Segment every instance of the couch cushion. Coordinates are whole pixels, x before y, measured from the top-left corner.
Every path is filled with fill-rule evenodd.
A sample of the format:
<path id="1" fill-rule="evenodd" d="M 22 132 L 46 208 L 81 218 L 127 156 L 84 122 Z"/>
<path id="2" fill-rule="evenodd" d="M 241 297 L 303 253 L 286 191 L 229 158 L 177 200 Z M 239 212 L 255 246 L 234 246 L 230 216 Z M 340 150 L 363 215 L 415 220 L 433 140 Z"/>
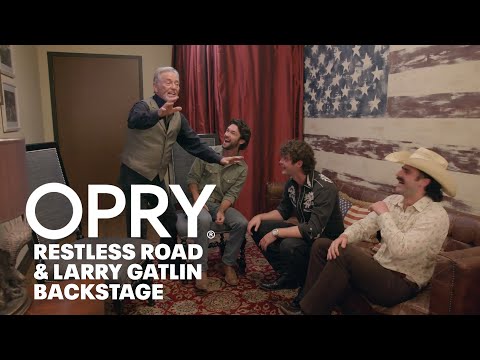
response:
<path id="1" fill-rule="evenodd" d="M 414 298 L 399 304 L 392 307 L 383 307 L 375 304 L 371 304 L 373 310 L 379 313 L 387 315 L 429 315 L 430 299 L 431 288 L 430 285 L 424 289 Z"/>

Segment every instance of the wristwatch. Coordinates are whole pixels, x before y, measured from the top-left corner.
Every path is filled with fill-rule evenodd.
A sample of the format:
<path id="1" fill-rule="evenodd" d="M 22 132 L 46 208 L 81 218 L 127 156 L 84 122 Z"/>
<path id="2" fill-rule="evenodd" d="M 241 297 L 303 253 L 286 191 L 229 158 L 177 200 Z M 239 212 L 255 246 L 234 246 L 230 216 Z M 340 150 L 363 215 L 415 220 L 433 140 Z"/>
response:
<path id="1" fill-rule="evenodd" d="M 276 239 L 279 235 L 279 230 L 280 229 L 276 228 L 272 230 L 272 234 Z"/>

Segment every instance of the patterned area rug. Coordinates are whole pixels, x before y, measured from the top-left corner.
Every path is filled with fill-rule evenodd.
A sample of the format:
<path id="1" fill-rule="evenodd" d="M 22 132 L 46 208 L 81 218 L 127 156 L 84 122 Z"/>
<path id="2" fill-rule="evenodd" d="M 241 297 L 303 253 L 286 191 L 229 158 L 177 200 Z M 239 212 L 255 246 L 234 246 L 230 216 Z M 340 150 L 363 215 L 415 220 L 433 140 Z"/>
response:
<path id="1" fill-rule="evenodd" d="M 221 271 L 222 265 L 219 248 L 209 249 L 208 273 L 210 284 L 210 291 L 205 295 L 198 295 L 192 282 L 184 283 L 180 281 L 162 280 L 164 292 L 163 300 L 157 300 L 152 308 L 144 301 L 125 301 L 124 308 L 124 313 L 130 315 L 249 315 L 275 315 L 282 314 L 276 305 L 282 301 L 291 301 L 297 293 L 297 289 L 289 290 L 265 291 L 259 288 L 259 283 L 264 280 L 273 280 L 277 277 L 274 271 L 253 241 L 249 239 L 246 246 L 246 255 L 247 267 L 246 274 L 239 277 L 239 285 L 231 286 L 225 282 Z"/>

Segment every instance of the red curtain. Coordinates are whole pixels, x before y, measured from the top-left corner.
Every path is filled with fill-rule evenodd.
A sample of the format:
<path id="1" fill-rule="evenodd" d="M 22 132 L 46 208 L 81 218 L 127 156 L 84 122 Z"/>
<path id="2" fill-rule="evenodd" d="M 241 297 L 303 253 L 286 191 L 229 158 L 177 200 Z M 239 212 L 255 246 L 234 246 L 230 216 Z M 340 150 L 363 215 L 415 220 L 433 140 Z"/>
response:
<path id="1" fill-rule="evenodd" d="M 246 121 L 252 130 L 252 136 L 249 146 L 243 153 L 249 169 L 247 180 L 238 201 L 235 205 L 248 219 L 265 210 L 265 191 L 267 182 L 276 181 L 285 181 L 278 164 L 280 146 L 289 139 L 303 139 L 303 77 L 304 65 L 302 45 L 175 45 L 173 51 L 173 65 L 179 72 L 181 86 L 179 104 L 194 130 L 198 133 L 217 133 L 221 141 L 229 120 L 233 118 L 240 118 Z"/>

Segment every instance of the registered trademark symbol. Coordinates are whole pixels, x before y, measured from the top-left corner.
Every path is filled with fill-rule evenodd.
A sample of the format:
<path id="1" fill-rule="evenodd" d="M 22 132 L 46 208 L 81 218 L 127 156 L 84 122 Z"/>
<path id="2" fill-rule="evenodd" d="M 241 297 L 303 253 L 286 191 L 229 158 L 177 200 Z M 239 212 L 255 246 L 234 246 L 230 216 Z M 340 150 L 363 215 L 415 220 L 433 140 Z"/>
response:
<path id="1" fill-rule="evenodd" d="M 214 231 L 213 230 L 209 230 L 207 233 L 208 240 L 209 238 L 210 240 L 214 238 L 215 238 L 216 235 Z"/>

